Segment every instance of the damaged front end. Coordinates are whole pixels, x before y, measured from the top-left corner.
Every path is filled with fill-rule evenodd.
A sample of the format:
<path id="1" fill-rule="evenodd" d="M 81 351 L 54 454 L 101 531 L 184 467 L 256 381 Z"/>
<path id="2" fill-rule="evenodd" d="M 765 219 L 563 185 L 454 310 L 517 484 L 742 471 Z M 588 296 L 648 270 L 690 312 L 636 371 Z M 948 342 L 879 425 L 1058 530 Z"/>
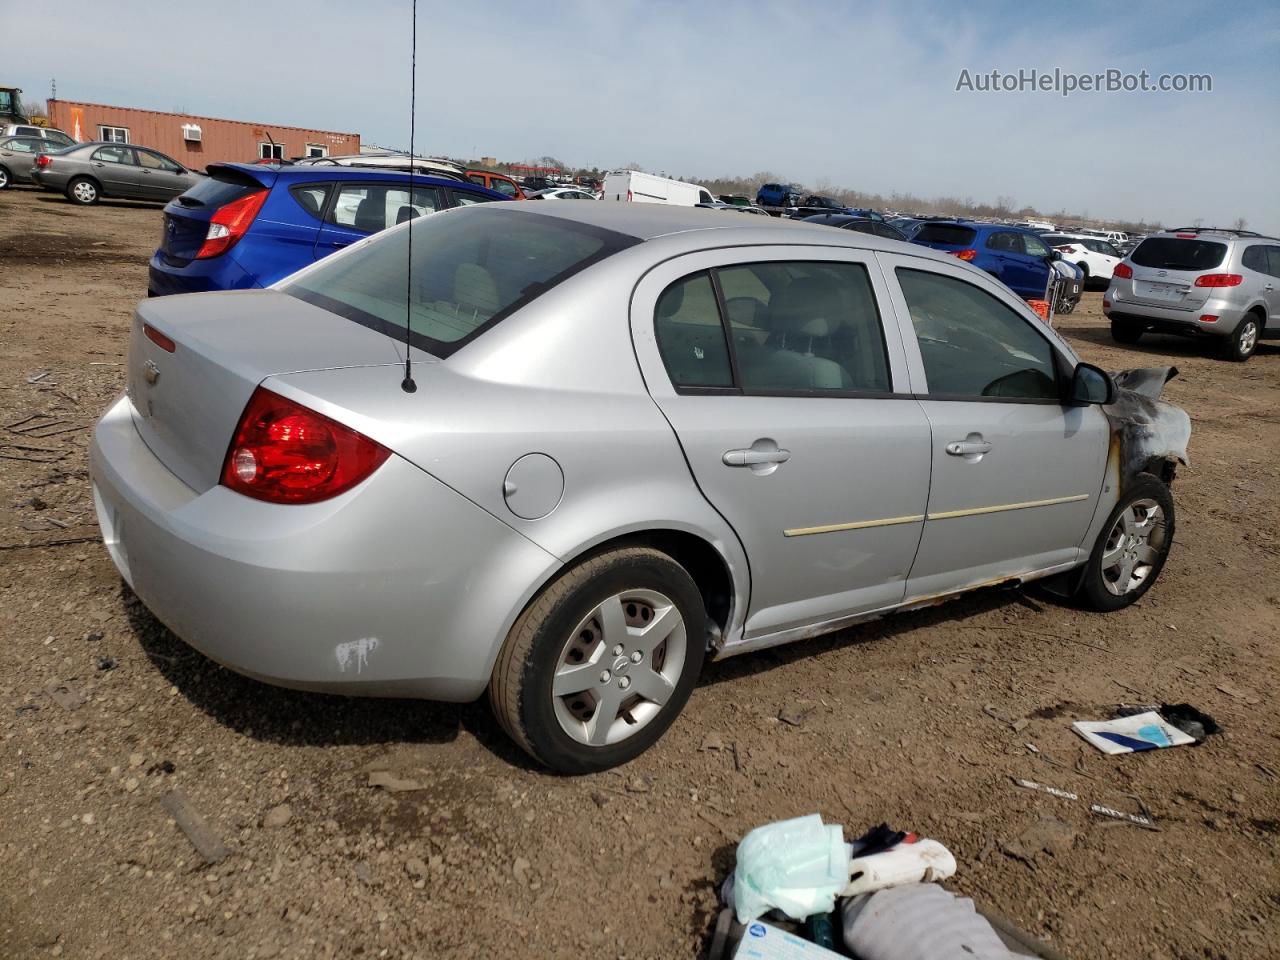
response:
<path id="1" fill-rule="evenodd" d="M 1127 369 L 1111 374 L 1116 389 L 1112 402 L 1102 408 L 1111 425 L 1111 439 L 1107 468 L 1108 490 L 1114 503 L 1141 473 L 1149 473 L 1169 484 L 1173 481 L 1177 464 L 1190 465 L 1187 449 L 1191 431 L 1190 417 L 1183 409 L 1160 399 L 1165 384 L 1178 374 L 1177 367 Z"/>

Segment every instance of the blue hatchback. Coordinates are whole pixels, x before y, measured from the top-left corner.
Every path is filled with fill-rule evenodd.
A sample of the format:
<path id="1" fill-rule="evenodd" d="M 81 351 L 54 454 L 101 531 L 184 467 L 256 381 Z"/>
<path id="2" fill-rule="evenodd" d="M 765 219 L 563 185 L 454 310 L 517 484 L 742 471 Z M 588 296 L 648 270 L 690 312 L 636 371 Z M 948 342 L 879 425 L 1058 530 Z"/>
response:
<path id="1" fill-rule="evenodd" d="M 998 224 L 949 220 L 923 222 L 910 237 L 910 242 L 949 253 L 990 273 L 1024 299 L 1043 299 L 1046 293 L 1054 259 L 1053 252 L 1040 236 L 1030 230 Z"/>
<path id="2" fill-rule="evenodd" d="M 150 261 L 148 296 L 264 287 L 337 250 L 396 223 L 447 208 L 482 202 L 510 200 L 504 195 L 472 183 L 415 175 L 410 198 L 408 173 L 337 166 L 299 166 L 210 164 L 208 177 L 165 206 L 161 245 Z"/>

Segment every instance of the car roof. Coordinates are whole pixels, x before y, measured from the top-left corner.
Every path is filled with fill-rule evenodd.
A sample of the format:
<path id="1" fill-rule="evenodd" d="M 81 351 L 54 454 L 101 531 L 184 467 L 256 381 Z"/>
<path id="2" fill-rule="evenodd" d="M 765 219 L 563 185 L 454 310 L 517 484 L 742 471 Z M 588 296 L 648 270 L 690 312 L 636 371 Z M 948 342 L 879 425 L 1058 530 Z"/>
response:
<path id="1" fill-rule="evenodd" d="M 231 162 L 227 163 L 210 164 L 211 168 L 232 168 L 248 173 L 260 172 L 265 168 L 277 174 L 281 179 L 313 182 L 329 180 L 373 180 L 408 181 L 410 172 L 382 168 L 329 165 L 294 165 L 260 164 Z M 433 176 L 423 173 L 413 173 L 414 184 L 453 187 L 473 192 L 496 193 L 472 181 Z"/>
<path id="2" fill-rule="evenodd" d="M 836 231 L 825 225 L 771 217 L 723 217 L 720 210 L 688 206 L 603 200 L 589 203 L 538 204 L 516 203 L 486 205 L 486 209 L 496 209 L 516 215 L 550 216 L 620 233 L 642 241 L 671 240 L 677 246 L 683 238 L 689 249 L 700 249 L 710 240 L 717 246 L 780 244 L 804 244 L 845 247 L 911 255 L 955 265 L 955 257 L 906 242 L 853 231 Z"/>

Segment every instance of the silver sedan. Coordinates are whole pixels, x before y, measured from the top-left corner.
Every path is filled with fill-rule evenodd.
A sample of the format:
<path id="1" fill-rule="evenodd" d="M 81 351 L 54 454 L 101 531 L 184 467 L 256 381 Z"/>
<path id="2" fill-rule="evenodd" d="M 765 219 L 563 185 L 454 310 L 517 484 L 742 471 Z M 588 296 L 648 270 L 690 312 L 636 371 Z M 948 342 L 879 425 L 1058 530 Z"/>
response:
<path id="1" fill-rule="evenodd" d="M 131 333 L 127 389 L 97 423 L 91 451 L 93 495 L 106 547 L 123 577 L 159 619 L 208 657 L 270 683 L 314 690 L 466 701 L 487 693 L 502 725 L 533 756 L 558 771 L 597 771 L 629 760 L 658 740 L 687 702 L 705 661 L 785 643 L 986 586 L 1037 580 L 1104 611 L 1130 604 L 1153 586 L 1174 540 L 1174 508 L 1169 486 L 1190 434 L 1187 414 L 1157 398 L 1170 371 L 1133 371 L 1117 379 L 1079 361 L 1068 345 L 998 281 L 966 264 L 919 246 L 817 226 L 660 204 L 495 204 L 445 212 L 379 233 L 262 291 L 172 297 L 140 303 Z"/>
<path id="2" fill-rule="evenodd" d="M 93 205 L 103 198 L 167 201 L 183 193 L 202 179 L 204 174 L 188 169 L 165 155 L 148 148 L 119 143 L 89 142 L 38 158 L 31 170 L 31 180 L 46 190 L 63 193 L 72 202 L 81 205 Z"/>

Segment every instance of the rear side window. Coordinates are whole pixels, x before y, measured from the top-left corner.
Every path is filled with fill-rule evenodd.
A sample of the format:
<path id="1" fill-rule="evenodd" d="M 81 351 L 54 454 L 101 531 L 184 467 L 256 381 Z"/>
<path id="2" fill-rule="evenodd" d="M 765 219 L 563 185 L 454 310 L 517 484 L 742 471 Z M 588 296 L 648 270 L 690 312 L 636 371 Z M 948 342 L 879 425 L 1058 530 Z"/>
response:
<path id="1" fill-rule="evenodd" d="M 439 190 L 430 186 L 414 187 L 411 203 L 407 186 L 363 183 L 340 184 L 337 196 L 326 218 L 330 224 L 367 233 L 374 233 L 406 220 L 436 212 L 443 207 Z"/>
<path id="2" fill-rule="evenodd" d="M 458 210 L 412 220 L 411 227 L 395 230 L 365 246 L 320 262 L 316 267 L 281 288 L 285 292 L 403 342 L 408 311 L 411 344 L 443 358 L 577 272 L 640 241 L 635 238 L 607 230 L 553 218 L 482 207 L 475 210 Z M 410 229 L 413 237 L 410 283 L 406 275 Z"/>
<path id="3" fill-rule="evenodd" d="M 716 297 L 709 274 L 704 272 L 685 278 L 669 286 L 658 300 L 655 316 L 655 327 L 659 349 L 673 384 L 679 387 L 733 387 L 733 378 L 728 350 Z"/>
<path id="4" fill-rule="evenodd" d="M 1037 400 L 1059 400 L 1052 346 L 1023 317 L 991 295 L 966 281 L 934 272 L 899 268 L 896 272 L 915 330 L 931 396 L 966 398 L 986 397 Z"/>
<path id="5" fill-rule="evenodd" d="M 311 216 L 318 220 L 323 219 L 323 213 L 329 190 L 329 186 L 324 184 L 307 184 L 290 187 L 290 193 L 298 204 Z"/>
<path id="6" fill-rule="evenodd" d="M 976 236 L 976 232 L 970 228 L 952 224 L 928 223 L 920 227 L 912 239 L 922 243 L 934 243 L 963 246 L 972 244 Z"/>
<path id="7" fill-rule="evenodd" d="M 1217 268 L 1222 262 L 1228 249 L 1224 243 L 1195 239 L 1171 237 L 1154 237 L 1143 241 L 1131 254 L 1132 262 L 1143 267 L 1159 269 L 1197 272 Z"/>
<path id="8" fill-rule="evenodd" d="M 718 300 L 708 274 L 698 274 L 674 283 L 658 301 L 655 319 L 659 347 L 672 382 L 676 387 L 734 387 L 758 395 L 884 394 L 891 391 L 886 352 L 878 310 L 865 266 L 850 263 L 775 261 L 722 267 L 713 272 L 721 293 Z M 724 330 L 727 326 L 731 353 L 724 357 Z"/>

